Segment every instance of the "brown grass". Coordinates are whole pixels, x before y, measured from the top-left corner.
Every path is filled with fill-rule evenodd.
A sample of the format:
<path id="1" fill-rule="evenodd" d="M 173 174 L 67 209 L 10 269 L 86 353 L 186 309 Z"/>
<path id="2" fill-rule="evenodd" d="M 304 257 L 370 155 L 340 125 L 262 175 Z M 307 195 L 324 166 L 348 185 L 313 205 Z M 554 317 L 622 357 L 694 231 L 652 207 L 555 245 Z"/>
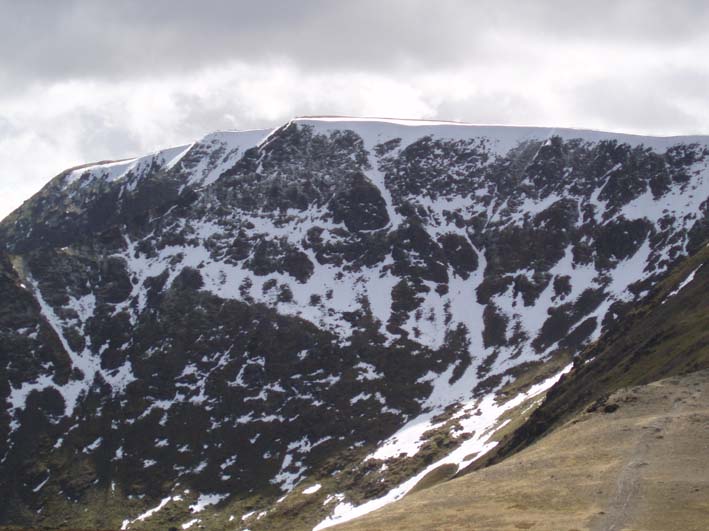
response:
<path id="1" fill-rule="evenodd" d="M 561 428 L 525 450 L 501 463 L 411 495 L 398 502 L 357 520 L 335 527 L 339 531 L 417 531 L 446 530 L 513 531 L 524 529 L 551 531 L 591 530 L 706 531 L 709 520 L 709 454 L 707 432 L 709 425 L 709 370 L 613 393 L 606 403 L 620 406 L 612 413 L 604 413 L 602 408 L 582 413 Z"/>

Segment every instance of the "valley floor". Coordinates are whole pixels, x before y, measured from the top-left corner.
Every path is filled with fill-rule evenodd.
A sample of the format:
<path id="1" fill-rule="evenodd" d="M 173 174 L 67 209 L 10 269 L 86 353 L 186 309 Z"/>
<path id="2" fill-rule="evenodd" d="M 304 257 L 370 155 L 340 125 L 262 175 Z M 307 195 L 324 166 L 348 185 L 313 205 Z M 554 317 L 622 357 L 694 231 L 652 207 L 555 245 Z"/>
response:
<path id="1" fill-rule="evenodd" d="M 548 531 L 655 531 L 704 531 L 709 528 L 709 370 L 618 391 L 603 404 L 598 404 L 529 448 L 499 464 L 410 495 L 398 502 L 357 520 L 335 527 L 338 531 L 425 530 L 515 531 L 529 529 Z"/>

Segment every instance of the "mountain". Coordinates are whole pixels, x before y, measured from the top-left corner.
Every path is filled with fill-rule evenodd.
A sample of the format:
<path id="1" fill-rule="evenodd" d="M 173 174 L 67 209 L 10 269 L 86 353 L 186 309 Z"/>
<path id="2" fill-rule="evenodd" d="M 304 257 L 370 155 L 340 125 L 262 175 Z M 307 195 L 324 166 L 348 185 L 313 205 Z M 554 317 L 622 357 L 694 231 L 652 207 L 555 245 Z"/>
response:
<path id="1" fill-rule="evenodd" d="M 544 433 L 556 421 L 533 413 L 550 387 L 575 375 L 582 350 L 596 347 L 628 318 L 709 239 L 709 137 L 658 138 L 579 130 L 320 117 L 295 119 L 274 130 L 211 133 L 195 143 L 128 160 L 87 165 L 64 171 L 0 224 L 0 394 L 7 405 L 0 419 L 0 524 L 136 529 L 175 528 L 321 529 L 379 508 L 428 483 L 507 455 Z"/>

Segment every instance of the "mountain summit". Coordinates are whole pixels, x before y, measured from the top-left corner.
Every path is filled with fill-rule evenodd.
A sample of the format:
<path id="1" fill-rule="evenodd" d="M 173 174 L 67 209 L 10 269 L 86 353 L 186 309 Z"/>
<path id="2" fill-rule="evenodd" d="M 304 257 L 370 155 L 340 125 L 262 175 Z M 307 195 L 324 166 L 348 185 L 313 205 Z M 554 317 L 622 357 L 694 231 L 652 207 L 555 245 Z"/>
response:
<path id="1" fill-rule="evenodd" d="M 295 119 L 274 130 L 212 133 L 191 144 L 128 160 L 87 165 L 64 171 L 0 224 L 0 397 L 7 403 L 0 418 L 0 524 L 146 529 L 165 527 L 220 529 L 239 523 L 250 529 L 322 529 L 367 513 L 401 497 L 444 469 L 449 478 L 495 447 L 501 431 L 518 425 L 531 414 L 548 388 L 569 372 L 577 354 L 615 325 L 687 256 L 700 251 L 709 237 L 709 137 L 648 137 L 570 129 L 466 125 L 457 123 L 332 117 Z"/>

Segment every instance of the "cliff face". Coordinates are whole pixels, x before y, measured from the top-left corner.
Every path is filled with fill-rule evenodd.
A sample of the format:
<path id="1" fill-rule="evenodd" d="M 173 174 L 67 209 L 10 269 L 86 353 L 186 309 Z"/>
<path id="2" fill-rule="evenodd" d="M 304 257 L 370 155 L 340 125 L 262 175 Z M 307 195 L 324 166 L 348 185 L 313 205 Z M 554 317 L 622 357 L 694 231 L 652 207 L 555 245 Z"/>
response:
<path id="1" fill-rule="evenodd" d="M 411 477 L 454 452 L 475 446 L 480 454 L 488 449 L 480 425 L 465 419 L 504 414 L 487 403 L 496 395 L 510 398 L 551 377 L 581 349 L 615 322 L 686 254 L 697 251 L 709 236 L 709 138 L 651 138 L 582 131 L 362 120 L 297 119 L 273 131 L 214 133 L 192 144 L 132 160 L 91 165 L 63 172 L 0 225 L 0 395 L 6 403 L 0 426 L 0 523 L 108 526 L 140 527 L 150 520 L 134 518 L 164 501 L 159 517 L 176 525 L 192 519 L 217 529 L 228 516 L 269 509 L 248 526 L 309 528 L 330 515 L 386 496 Z M 458 468 L 471 463 L 470 452 L 448 463 Z M 295 485 L 322 485 L 305 497 Z"/>

